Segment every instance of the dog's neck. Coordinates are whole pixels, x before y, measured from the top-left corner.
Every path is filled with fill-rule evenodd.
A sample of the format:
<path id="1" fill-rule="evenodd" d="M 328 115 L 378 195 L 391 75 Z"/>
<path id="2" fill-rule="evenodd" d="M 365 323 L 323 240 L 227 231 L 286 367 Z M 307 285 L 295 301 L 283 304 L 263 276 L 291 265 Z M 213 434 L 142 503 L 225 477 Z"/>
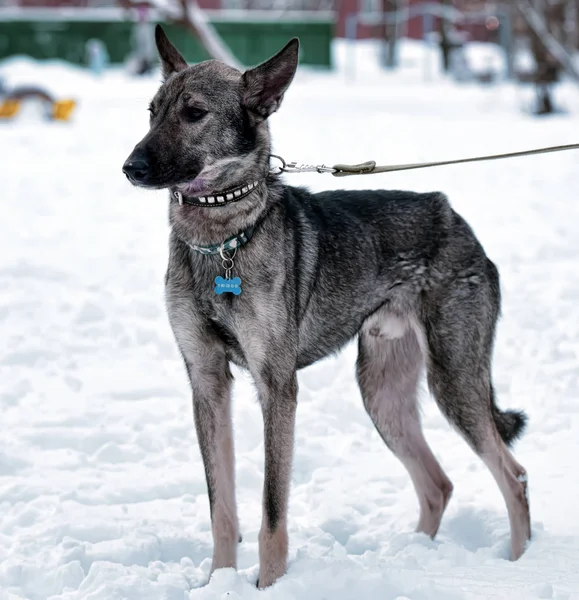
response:
<path id="1" fill-rule="evenodd" d="M 268 175 L 265 179 L 248 191 L 244 197 L 234 202 L 224 202 L 216 206 L 217 201 L 209 207 L 209 203 L 191 202 L 191 197 L 183 197 L 183 203 L 179 204 L 178 198 L 171 191 L 171 199 L 169 213 L 171 227 L 179 239 L 190 245 L 205 246 L 215 244 L 219 244 L 242 231 L 256 225 L 269 206 L 279 201 L 282 193 L 283 186 L 278 177 L 273 175 Z"/>

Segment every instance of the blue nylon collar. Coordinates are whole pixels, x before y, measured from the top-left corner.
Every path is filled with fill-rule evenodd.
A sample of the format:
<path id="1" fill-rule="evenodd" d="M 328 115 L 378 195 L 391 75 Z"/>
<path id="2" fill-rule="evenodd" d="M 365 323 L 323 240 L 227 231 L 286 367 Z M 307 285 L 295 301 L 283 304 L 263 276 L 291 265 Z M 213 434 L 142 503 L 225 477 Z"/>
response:
<path id="1" fill-rule="evenodd" d="M 246 245 L 251 239 L 256 228 L 256 224 L 229 238 L 220 244 L 216 244 L 203 246 L 189 243 L 189 247 L 196 252 L 205 255 L 215 255 L 225 251 L 235 250 Z"/>

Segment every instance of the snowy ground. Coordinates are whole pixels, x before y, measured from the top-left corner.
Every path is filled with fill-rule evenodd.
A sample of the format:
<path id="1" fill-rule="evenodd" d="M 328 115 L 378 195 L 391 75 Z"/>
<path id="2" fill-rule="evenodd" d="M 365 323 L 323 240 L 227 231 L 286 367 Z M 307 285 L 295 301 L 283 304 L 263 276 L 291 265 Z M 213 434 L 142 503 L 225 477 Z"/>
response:
<path id="1" fill-rule="evenodd" d="M 440 415 L 425 390 L 423 405 L 425 433 L 456 488 L 436 542 L 413 532 L 419 510 L 409 478 L 378 437 L 363 410 L 354 379 L 355 347 L 302 373 L 289 524 L 291 547 L 288 574 L 265 593 L 255 590 L 263 465 L 261 418 L 249 378 L 236 371 L 235 402 L 238 502 L 244 540 L 239 547 L 239 572 L 221 571 L 207 584 L 211 552 L 208 501 L 185 376 L 164 314 L 162 284 L 167 252 L 166 200 L 164 193 L 146 193 L 129 187 L 121 172 L 122 162 L 147 127 L 147 104 L 157 80 L 130 82 L 117 71 L 100 80 L 60 65 L 37 67 L 18 61 L 0 67 L 8 82 L 43 81 L 61 95 L 72 94 L 81 101 L 73 123 L 49 124 L 28 116 L 0 127 L 2 153 L 0 241 L 0 600 L 154 600 L 275 598 L 281 600 L 410 599 L 414 600 L 579 598 L 579 220 L 579 152 L 362 179 L 335 180 L 328 176 L 288 176 L 288 181 L 317 188 L 368 186 L 446 191 L 456 209 L 469 220 L 503 275 L 504 311 L 496 342 L 495 377 L 501 407 L 523 407 L 531 417 L 527 434 L 516 448 L 516 457 L 529 470 L 534 539 L 520 562 L 508 562 L 508 520 L 501 496 L 489 473 Z M 520 107 L 529 97 L 510 87 L 457 87 L 434 76 L 424 82 L 422 57 L 410 52 L 406 71 L 393 76 L 380 73 L 359 56 L 357 75 L 301 73 L 272 123 L 276 151 L 287 158 L 311 162 L 408 162 L 578 142 L 579 92 L 564 88 L 558 96 L 569 113 L 544 120 L 525 116 Z"/>

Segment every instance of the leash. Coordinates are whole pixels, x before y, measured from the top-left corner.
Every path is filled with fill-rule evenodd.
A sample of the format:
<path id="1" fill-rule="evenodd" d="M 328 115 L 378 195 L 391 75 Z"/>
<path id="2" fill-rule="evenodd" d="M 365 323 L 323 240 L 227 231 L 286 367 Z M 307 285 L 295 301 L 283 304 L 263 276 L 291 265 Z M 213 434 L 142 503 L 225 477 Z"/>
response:
<path id="1" fill-rule="evenodd" d="M 355 165 L 337 164 L 332 167 L 324 165 L 311 165 L 294 162 L 287 162 L 279 155 L 269 155 L 279 161 L 282 165 L 272 168 L 271 172 L 275 174 L 284 173 L 302 173 L 306 172 L 329 173 L 336 177 L 343 177 L 353 175 L 362 175 L 401 171 L 458 164 L 488 161 L 558 152 L 579 149 L 579 143 L 574 144 L 554 146 L 515 152 L 441 161 L 392 165 L 377 166 L 375 160 Z"/>

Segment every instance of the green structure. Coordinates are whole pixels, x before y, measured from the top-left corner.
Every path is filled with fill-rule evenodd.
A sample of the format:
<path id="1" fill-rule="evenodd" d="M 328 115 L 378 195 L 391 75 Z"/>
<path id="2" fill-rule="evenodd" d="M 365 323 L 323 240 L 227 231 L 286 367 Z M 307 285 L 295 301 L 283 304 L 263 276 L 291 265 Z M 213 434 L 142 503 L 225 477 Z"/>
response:
<path id="1" fill-rule="evenodd" d="M 123 63 L 131 52 L 131 32 L 134 22 L 126 18 L 127 14 L 118 9 L 86 10 L 29 9 L 18 11 L 0 10 L 0 59 L 15 55 L 27 55 L 37 59 L 61 59 L 78 64 L 86 64 L 85 44 L 90 39 L 99 39 L 105 44 L 112 63 Z M 230 13 L 210 13 L 209 19 L 225 42 L 244 65 L 254 65 L 268 58 L 284 46 L 291 37 L 299 37 L 301 44 L 300 62 L 304 65 L 329 68 L 331 64 L 331 43 L 334 31 L 334 19 L 332 14 L 300 13 L 299 17 L 260 12 L 258 19 L 247 13 Z M 183 28 L 163 23 L 168 35 L 189 62 L 194 63 L 209 58 L 199 41 Z"/>

